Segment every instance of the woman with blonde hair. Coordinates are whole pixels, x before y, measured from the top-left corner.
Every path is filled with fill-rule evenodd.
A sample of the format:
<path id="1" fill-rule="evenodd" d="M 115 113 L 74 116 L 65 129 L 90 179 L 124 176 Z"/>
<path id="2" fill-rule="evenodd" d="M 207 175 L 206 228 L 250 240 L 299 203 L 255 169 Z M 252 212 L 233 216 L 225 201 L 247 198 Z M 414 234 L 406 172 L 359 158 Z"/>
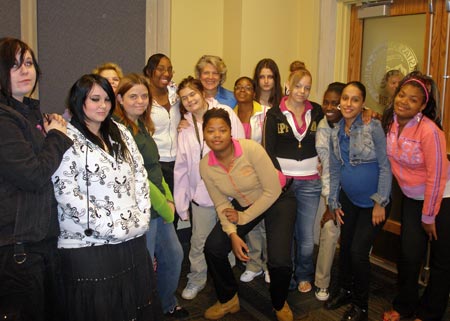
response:
<path id="1" fill-rule="evenodd" d="M 318 156 L 315 145 L 315 140 L 318 123 L 324 116 L 320 105 L 308 100 L 312 84 L 312 76 L 308 70 L 303 69 L 292 73 L 289 79 L 290 91 L 289 96 L 283 97 L 279 106 L 272 107 L 267 113 L 263 138 L 263 144 L 276 167 L 288 177 L 293 179 L 293 187 L 297 201 L 297 215 L 295 225 L 295 232 L 296 248 L 294 278 L 290 288 L 295 287 L 301 292 L 308 292 L 312 290 L 312 282 L 314 274 L 313 252 L 314 248 L 314 225 L 322 188 L 318 168 Z"/>
<path id="2" fill-rule="evenodd" d="M 106 78 L 113 88 L 114 92 L 117 93 L 117 89 L 121 78 L 123 77 L 123 73 L 121 68 L 118 64 L 111 62 L 107 62 L 97 67 L 92 71 L 93 74 L 97 74 L 105 78 Z"/>
<path id="3" fill-rule="evenodd" d="M 290 74 L 289 77 L 296 71 L 306 69 L 306 66 L 304 62 L 297 60 L 294 61 L 290 63 L 289 70 Z M 286 81 L 284 87 L 285 91 L 285 95 L 289 95 L 290 90 L 289 87 L 289 81 L 290 80 Z"/>
<path id="4" fill-rule="evenodd" d="M 400 70 L 394 69 L 387 71 L 381 80 L 379 96 L 379 103 L 386 108 L 390 105 L 394 96 L 396 90 L 399 84 L 404 77 L 403 73 Z"/>
<path id="5" fill-rule="evenodd" d="M 236 101 L 232 92 L 224 88 L 222 85 L 226 81 L 227 67 L 223 60 L 220 57 L 212 55 L 205 55 L 200 58 L 195 67 L 195 77 L 201 81 L 204 88 L 204 92 L 207 99 L 214 98 L 220 103 L 228 106 L 233 109 L 236 104 Z"/>

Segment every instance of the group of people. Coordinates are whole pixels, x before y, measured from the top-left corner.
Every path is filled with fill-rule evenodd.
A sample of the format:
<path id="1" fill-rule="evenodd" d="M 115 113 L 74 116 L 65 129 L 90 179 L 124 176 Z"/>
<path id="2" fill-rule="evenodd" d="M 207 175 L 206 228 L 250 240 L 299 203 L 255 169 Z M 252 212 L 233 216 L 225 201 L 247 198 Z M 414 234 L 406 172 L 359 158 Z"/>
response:
<path id="1" fill-rule="evenodd" d="M 350 304 L 341 320 L 367 320 L 370 276 L 369 254 L 374 241 L 390 212 L 392 173 L 401 187 L 402 207 L 401 256 L 398 266 L 399 291 L 391 310 L 382 315 L 386 321 L 415 316 L 416 320 L 441 320 L 446 310 L 450 288 L 450 202 L 450 179 L 444 134 L 440 125 L 437 87 L 431 78 L 414 71 L 398 82 L 380 123 L 365 106 L 366 87 L 358 81 L 330 84 L 324 94 L 322 106 L 309 100 L 313 77 L 302 62 L 294 62 L 283 92 L 278 65 L 271 59 L 263 59 L 256 65 L 253 77 L 237 78 L 233 92 L 223 88 L 228 68 L 220 57 L 204 54 L 195 65 L 195 77 L 188 76 L 177 85 L 172 81 L 173 65 L 165 54 L 152 54 L 141 74 L 133 73 L 124 76 L 119 66 L 109 62 L 80 77 L 68 91 L 66 118 L 55 114 L 41 114 L 38 101 L 28 97 L 36 87 L 40 72 L 33 50 L 19 39 L 1 38 L 0 43 L 0 175 L 2 203 L 0 217 L 0 316 L 8 320 L 162 320 L 163 316 L 181 318 L 189 316 L 188 311 L 179 305 L 176 295 L 184 252 L 176 233 L 177 220 L 189 220 L 192 227 L 188 281 L 180 296 L 191 301 L 205 287 L 209 273 L 219 300 L 204 312 L 205 319 L 215 320 L 240 310 L 238 287 L 232 268 L 236 259 L 246 264 L 240 280 L 248 283 L 261 274 L 268 285 L 274 313 L 278 321 L 291 321 L 294 317 L 287 301 L 289 289 L 305 293 L 313 290 L 328 310 Z M 431 245 L 431 277 L 423 296 L 419 299 L 418 276 L 428 241 Z M 320 244 L 316 267 L 314 263 L 314 225 L 321 196 L 327 206 L 321 220 Z M 338 288 L 330 290 L 331 265 L 340 236 Z"/>

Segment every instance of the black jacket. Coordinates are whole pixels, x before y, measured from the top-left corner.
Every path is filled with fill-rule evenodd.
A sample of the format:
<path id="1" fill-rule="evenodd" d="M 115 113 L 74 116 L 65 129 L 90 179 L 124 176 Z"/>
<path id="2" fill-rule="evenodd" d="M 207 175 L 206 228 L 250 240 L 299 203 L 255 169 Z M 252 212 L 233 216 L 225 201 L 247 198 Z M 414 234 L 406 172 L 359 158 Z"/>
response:
<path id="1" fill-rule="evenodd" d="M 314 102 L 310 102 L 313 108 L 311 111 L 311 121 L 306 134 L 302 140 L 300 146 L 297 139 L 294 135 L 293 130 L 289 124 L 286 117 L 281 111 L 279 107 L 271 108 L 267 113 L 264 127 L 263 138 L 263 144 L 268 154 L 271 158 L 276 168 L 281 170 L 277 157 L 298 160 L 296 161 L 307 159 L 316 156 L 317 154 L 315 147 L 315 139 L 317 126 L 323 117 L 323 113 L 320 105 Z"/>
<path id="2" fill-rule="evenodd" d="M 58 236 L 59 232 L 56 203 L 51 177 L 58 167 L 65 152 L 73 143 L 67 136 L 56 130 L 51 130 L 45 138 L 41 130 L 43 125 L 38 101 L 26 97 L 22 103 L 14 99 L 8 99 L 0 94 L 0 246 L 21 242 L 27 243 L 39 241 Z"/>

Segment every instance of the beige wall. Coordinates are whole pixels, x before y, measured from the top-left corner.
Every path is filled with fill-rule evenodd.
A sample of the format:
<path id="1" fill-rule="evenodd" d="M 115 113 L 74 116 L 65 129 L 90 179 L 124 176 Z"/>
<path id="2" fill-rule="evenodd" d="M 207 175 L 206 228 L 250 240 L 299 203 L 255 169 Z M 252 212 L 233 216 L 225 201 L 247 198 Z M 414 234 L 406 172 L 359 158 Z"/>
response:
<path id="1" fill-rule="evenodd" d="M 320 62 L 330 56 L 334 62 L 335 54 L 334 49 L 325 55 L 320 52 L 320 44 L 323 39 L 321 35 L 321 23 L 324 12 L 332 15 L 332 21 L 336 21 L 335 16 L 336 10 L 321 10 L 321 6 L 336 7 L 336 0 L 285 0 L 281 1 L 267 0 L 171 0 L 172 14 L 171 19 L 171 57 L 176 73 L 173 79 L 178 82 L 187 75 L 192 74 L 194 66 L 199 57 L 205 54 L 213 54 L 221 56 L 228 66 L 228 77 L 225 87 L 232 88 L 235 78 L 245 75 L 252 77 L 255 64 L 262 58 L 273 58 L 279 66 L 283 82 L 287 78 L 289 65 L 292 60 L 299 59 L 305 62 L 313 77 L 313 88 L 310 100 L 320 101 L 325 84 L 319 83 Z M 329 78 L 332 80 L 334 72 L 331 68 Z M 328 36 L 334 40 L 334 34 Z"/>
<path id="2" fill-rule="evenodd" d="M 223 46 L 224 38 L 223 25 L 224 16 L 223 12 L 224 0 L 196 0 L 192 1 L 178 0 L 172 0 L 171 9 L 171 59 L 175 70 L 174 79 L 177 83 L 183 78 L 189 75 L 194 76 L 194 67 L 199 58 L 205 54 L 209 54 L 223 56 Z"/>

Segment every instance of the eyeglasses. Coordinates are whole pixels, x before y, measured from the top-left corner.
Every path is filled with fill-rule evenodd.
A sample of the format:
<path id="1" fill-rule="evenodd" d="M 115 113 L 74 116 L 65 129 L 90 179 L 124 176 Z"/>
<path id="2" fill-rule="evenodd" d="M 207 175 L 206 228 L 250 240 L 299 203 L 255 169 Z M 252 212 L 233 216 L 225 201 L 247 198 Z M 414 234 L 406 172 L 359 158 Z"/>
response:
<path id="1" fill-rule="evenodd" d="M 242 90 L 249 91 L 253 91 L 253 87 L 251 86 L 238 86 L 240 85 L 234 87 L 235 92 L 236 91 L 240 91 Z"/>

